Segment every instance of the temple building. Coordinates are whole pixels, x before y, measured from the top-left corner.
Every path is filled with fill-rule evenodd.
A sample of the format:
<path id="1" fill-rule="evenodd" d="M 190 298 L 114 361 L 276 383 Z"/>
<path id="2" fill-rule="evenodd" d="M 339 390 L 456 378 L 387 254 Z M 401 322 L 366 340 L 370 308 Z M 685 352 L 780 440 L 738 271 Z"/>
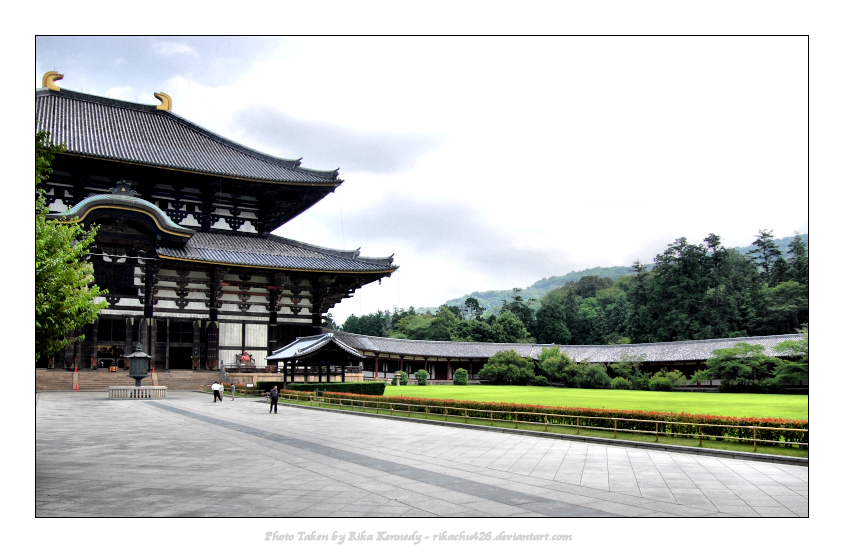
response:
<path id="1" fill-rule="evenodd" d="M 122 357 L 140 342 L 158 369 L 220 369 L 240 362 L 243 350 L 248 350 L 253 367 L 265 367 L 267 354 L 303 336 L 318 334 L 327 310 L 365 285 L 390 276 L 397 269 L 391 257 L 361 257 L 359 250 L 339 250 L 311 245 L 272 234 L 274 230 L 308 209 L 342 184 L 337 170 L 315 170 L 302 167 L 300 160 L 278 159 L 233 142 L 174 114 L 170 97 L 158 92 L 159 106 L 133 103 L 60 89 L 55 82 L 63 76 L 50 71 L 36 93 L 36 130 L 48 130 L 52 142 L 67 147 L 54 161 L 49 181 L 39 186 L 47 201 L 51 218 L 100 226 L 90 251 L 96 283 L 107 292 L 97 301 L 108 303 L 94 323 L 74 332 L 85 337 L 35 365 L 41 367 L 88 369 L 123 365 Z"/>

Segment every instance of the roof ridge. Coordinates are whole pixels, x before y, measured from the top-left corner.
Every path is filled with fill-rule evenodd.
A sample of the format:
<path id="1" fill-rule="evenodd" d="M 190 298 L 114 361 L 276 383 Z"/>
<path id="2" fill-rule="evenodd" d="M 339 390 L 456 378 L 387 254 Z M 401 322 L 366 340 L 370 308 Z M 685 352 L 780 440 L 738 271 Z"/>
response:
<path id="1" fill-rule="evenodd" d="M 164 110 L 158 110 L 156 105 L 143 104 L 120 100 L 64 89 L 57 91 L 42 88 L 36 90 L 36 97 L 46 97 L 51 96 L 102 105 L 122 109 L 127 109 L 169 118 L 185 128 L 202 135 L 215 142 L 258 160 L 279 165 L 287 169 L 339 184 L 343 182 L 339 177 L 339 168 L 332 170 L 322 170 L 310 169 L 301 167 L 301 158 L 295 159 L 290 159 L 269 155 L 224 137 L 173 112 Z"/>

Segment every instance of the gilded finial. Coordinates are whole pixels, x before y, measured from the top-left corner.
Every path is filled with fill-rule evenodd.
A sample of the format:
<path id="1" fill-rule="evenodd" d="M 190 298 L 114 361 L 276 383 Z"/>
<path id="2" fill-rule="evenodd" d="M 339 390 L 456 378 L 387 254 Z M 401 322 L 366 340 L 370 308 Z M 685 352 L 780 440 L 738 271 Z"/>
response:
<path id="1" fill-rule="evenodd" d="M 160 110 L 172 111 L 172 100 L 169 95 L 163 92 L 158 93 L 154 93 L 155 97 L 162 102 L 161 105 L 157 106 L 157 109 Z"/>
<path id="2" fill-rule="evenodd" d="M 42 88 L 46 88 L 51 90 L 60 91 L 60 87 L 53 82 L 55 81 L 63 79 L 64 75 L 60 74 L 56 71 L 49 71 L 43 75 L 42 80 Z"/>

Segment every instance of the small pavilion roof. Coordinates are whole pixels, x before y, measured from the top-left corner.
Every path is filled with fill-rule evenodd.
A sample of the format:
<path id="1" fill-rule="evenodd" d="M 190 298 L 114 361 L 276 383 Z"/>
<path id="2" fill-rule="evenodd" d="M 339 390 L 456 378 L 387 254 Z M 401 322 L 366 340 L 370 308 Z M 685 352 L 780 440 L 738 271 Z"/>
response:
<path id="1" fill-rule="evenodd" d="M 157 106 L 123 101 L 63 89 L 59 91 L 44 88 L 36 90 L 36 119 L 39 129 L 48 130 L 53 143 L 65 145 L 69 154 L 126 162 L 211 175 L 286 184 L 336 187 L 342 183 L 337 170 L 320 171 L 301 167 L 301 161 L 270 156 L 222 137 L 167 110 L 159 110 Z"/>
<path id="2" fill-rule="evenodd" d="M 334 344 L 342 350 L 353 356 L 363 359 L 365 356 L 358 351 L 348 346 L 341 341 L 336 339 L 333 333 L 327 333 L 325 334 L 299 338 L 290 344 L 276 351 L 271 355 L 267 357 L 267 361 L 285 361 L 299 359 L 307 357 L 321 350 L 330 344 Z"/>

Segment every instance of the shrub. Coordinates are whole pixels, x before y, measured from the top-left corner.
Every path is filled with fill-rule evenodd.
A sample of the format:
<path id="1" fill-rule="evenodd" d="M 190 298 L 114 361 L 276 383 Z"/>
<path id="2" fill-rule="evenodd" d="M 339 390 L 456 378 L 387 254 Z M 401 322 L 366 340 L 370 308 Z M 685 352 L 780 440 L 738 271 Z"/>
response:
<path id="1" fill-rule="evenodd" d="M 453 385 L 468 385 L 468 373 L 464 368 L 459 368 L 454 372 L 453 379 Z"/>
<path id="2" fill-rule="evenodd" d="M 629 380 L 623 377 L 617 377 L 612 380 L 611 385 L 612 389 L 624 390 L 628 390 L 632 389 L 632 385 Z"/>
<path id="3" fill-rule="evenodd" d="M 479 378 L 485 380 L 489 380 L 494 384 L 502 384 L 523 383 L 534 378 L 533 361 L 521 357 L 518 353 L 513 350 L 505 350 L 497 353 L 490 357 L 488 361 L 478 373 Z"/>
<path id="4" fill-rule="evenodd" d="M 547 386 L 549 385 L 548 380 L 547 378 L 541 375 L 539 375 L 534 378 L 534 385 L 539 386 Z"/>
<path id="5" fill-rule="evenodd" d="M 399 384 L 405 386 L 409 384 L 409 377 L 408 373 L 404 371 L 401 371 L 396 374 L 399 378 Z"/>
<path id="6" fill-rule="evenodd" d="M 422 386 L 426 385 L 429 374 L 426 370 L 422 369 L 415 372 L 414 374 L 417 381 L 417 385 Z"/>
<path id="7" fill-rule="evenodd" d="M 394 386 L 399 385 L 400 385 L 400 381 L 399 377 L 400 373 L 401 372 L 397 371 L 392 378 L 390 383 Z"/>
<path id="8" fill-rule="evenodd" d="M 649 389 L 652 391 L 672 391 L 673 387 L 670 379 L 664 376 L 660 376 L 658 372 L 658 374 L 653 376 L 649 381 Z"/>
<path id="9" fill-rule="evenodd" d="M 383 396 L 386 385 L 384 382 L 334 382 L 332 383 L 288 383 L 287 388 L 292 391 L 313 391 L 317 389 L 339 393 L 348 393 L 362 395 L 379 396 Z M 282 382 L 259 382 L 258 387 L 263 391 L 268 391 L 276 384 L 281 391 L 282 386 Z"/>
<path id="10" fill-rule="evenodd" d="M 605 366 L 600 364 L 590 364 L 586 370 L 586 375 L 588 379 L 589 387 L 600 388 L 610 387 L 611 383 L 611 380 L 607 374 Z"/>
<path id="11" fill-rule="evenodd" d="M 673 371 L 665 373 L 664 376 L 670 380 L 672 385 L 672 388 L 686 385 L 686 378 L 684 374 L 678 369 L 674 369 Z"/>

